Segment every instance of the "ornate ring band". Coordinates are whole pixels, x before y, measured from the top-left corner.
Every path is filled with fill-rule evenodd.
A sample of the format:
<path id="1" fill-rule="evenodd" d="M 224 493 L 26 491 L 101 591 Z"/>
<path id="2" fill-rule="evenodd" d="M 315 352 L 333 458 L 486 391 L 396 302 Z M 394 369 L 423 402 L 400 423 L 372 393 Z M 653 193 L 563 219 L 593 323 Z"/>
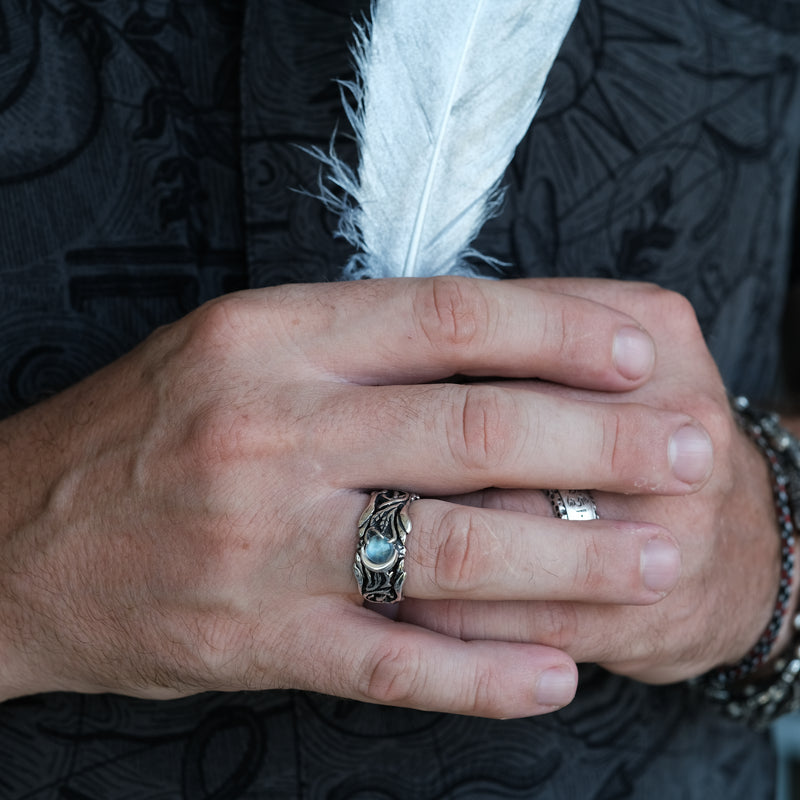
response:
<path id="1" fill-rule="evenodd" d="M 406 575 L 404 567 L 406 535 L 411 531 L 411 523 L 406 507 L 419 496 L 404 491 L 382 490 L 374 492 L 358 523 L 358 542 L 353 569 L 360 593 L 365 600 L 377 603 L 394 603 L 402 600 L 402 590 Z"/>
<path id="2" fill-rule="evenodd" d="M 548 490 L 546 493 L 553 508 L 555 516 L 563 519 L 579 521 L 599 519 L 599 515 L 592 494 L 587 490 Z"/>

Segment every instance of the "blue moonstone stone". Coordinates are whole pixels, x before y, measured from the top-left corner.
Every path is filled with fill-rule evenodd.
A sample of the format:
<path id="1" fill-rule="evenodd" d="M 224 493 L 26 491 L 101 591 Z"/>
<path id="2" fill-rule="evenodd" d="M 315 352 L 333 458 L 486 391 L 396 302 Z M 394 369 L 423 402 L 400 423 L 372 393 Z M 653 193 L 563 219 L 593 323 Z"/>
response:
<path id="1" fill-rule="evenodd" d="M 367 559 L 374 564 L 384 564 L 390 561 L 393 557 L 395 553 L 395 548 L 393 543 L 382 535 L 376 535 L 369 539 L 365 545 L 363 552 Z"/>

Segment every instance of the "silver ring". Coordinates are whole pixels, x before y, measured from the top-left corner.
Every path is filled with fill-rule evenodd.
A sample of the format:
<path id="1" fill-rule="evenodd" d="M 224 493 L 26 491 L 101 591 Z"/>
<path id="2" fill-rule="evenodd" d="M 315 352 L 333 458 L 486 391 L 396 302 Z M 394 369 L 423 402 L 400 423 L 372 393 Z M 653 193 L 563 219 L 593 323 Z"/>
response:
<path id="1" fill-rule="evenodd" d="M 548 490 L 546 493 L 550 501 L 556 516 L 562 519 L 573 520 L 593 520 L 599 518 L 595 502 L 589 490 Z"/>
<path id="2" fill-rule="evenodd" d="M 407 512 L 407 506 L 419 497 L 408 492 L 393 490 L 383 490 L 374 492 L 358 523 L 358 542 L 353 569 L 360 593 L 365 600 L 377 603 L 396 603 L 402 599 L 402 590 L 406 575 L 404 567 L 406 535 L 411 531 L 411 522 Z"/>

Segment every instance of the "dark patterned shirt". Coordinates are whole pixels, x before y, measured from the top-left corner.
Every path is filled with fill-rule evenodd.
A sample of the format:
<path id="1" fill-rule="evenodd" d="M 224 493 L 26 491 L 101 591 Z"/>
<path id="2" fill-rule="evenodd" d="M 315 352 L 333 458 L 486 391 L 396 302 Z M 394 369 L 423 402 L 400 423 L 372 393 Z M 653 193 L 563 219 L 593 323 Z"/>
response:
<path id="1" fill-rule="evenodd" d="M 325 145 L 342 115 L 336 78 L 348 78 L 352 17 L 367 12 L 367 0 L 210 0 L 131 3 L 114 0 L 0 0 L 0 415 L 6 415 L 62 389 L 130 349 L 157 325 L 176 319 L 207 299 L 238 287 L 338 279 L 348 246 L 332 238 L 335 221 L 300 188 L 314 188 L 318 166 L 297 145 Z M 786 292 L 800 125 L 800 0 L 585 0 L 552 74 L 543 107 L 507 174 L 508 203 L 480 236 L 479 248 L 512 264 L 506 275 L 579 275 L 655 281 L 689 296 L 730 388 L 756 395 L 770 392 L 779 360 L 778 329 Z M 586 667 L 576 702 L 555 715 L 503 722 L 384 708 L 302 693 L 209 694 L 170 702 L 59 694 L 23 698 L 0 705 L 0 800 L 343 798 L 522 798 L 608 800 L 615 798 L 771 798 L 771 756 L 766 740 L 715 716 L 682 686 L 651 688 Z M 352 159 L 345 136 L 338 149 Z"/>

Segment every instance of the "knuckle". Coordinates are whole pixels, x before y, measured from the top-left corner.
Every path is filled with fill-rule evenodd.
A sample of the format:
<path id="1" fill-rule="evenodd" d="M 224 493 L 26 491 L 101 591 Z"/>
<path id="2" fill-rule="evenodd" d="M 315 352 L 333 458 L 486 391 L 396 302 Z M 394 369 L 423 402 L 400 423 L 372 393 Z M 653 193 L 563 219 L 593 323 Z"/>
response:
<path id="1" fill-rule="evenodd" d="M 623 428 L 623 414 L 620 409 L 609 405 L 609 407 L 601 409 L 602 416 L 600 425 L 599 458 L 602 470 L 606 471 L 610 475 L 617 475 L 621 471 L 624 449 L 620 446 Z"/>
<path id="2" fill-rule="evenodd" d="M 440 526 L 441 543 L 435 557 L 433 574 L 436 585 L 446 593 L 473 591 L 479 588 L 488 580 L 489 574 L 486 564 L 485 543 L 491 539 L 491 533 L 471 514 L 457 507 L 443 514 Z"/>
<path id="3" fill-rule="evenodd" d="M 569 363 L 576 362 L 582 365 L 585 361 L 585 351 L 586 341 L 584 337 L 572 335 L 583 330 L 585 326 L 582 307 L 577 309 L 570 302 L 561 302 L 556 307 L 550 306 L 544 310 L 543 346 L 552 353 L 552 358 Z"/>
<path id="4" fill-rule="evenodd" d="M 489 323 L 490 315 L 488 300 L 478 281 L 452 276 L 434 277 L 420 285 L 421 295 L 414 304 L 418 326 L 427 340 L 434 349 L 461 349 L 469 347 L 485 335 Z"/>
<path id="5" fill-rule="evenodd" d="M 363 688 L 363 694 L 372 701 L 393 706 L 406 707 L 414 704 L 414 700 L 419 696 L 425 684 L 425 670 L 418 650 L 412 649 L 394 641 L 389 641 L 372 654 L 372 660 L 366 670 Z"/>
<path id="6" fill-rule="evenodd" d="M 469 469 L 491 470 L 505 463 L 510 456 L 516 440 L 520 438 L 521 423 L 513 395 L 506 390 L 495 387 L 474 385 L 459 388 L 460 398 L 453 402 L 449 421 L 445 431 L 451 454 L 458 464 Z"/>
<path id="7" fill-rule="evenodd" d="M 231 411 L 205 410 L 197 413 L 185 426 L 174 452 L 166 457 L 164 469 L 160 471 L 165 481 L 180 481 L 180 505 L 172 512 L 187 515 L 194 519 L 193 528 L 198 544 L 198 557 L 203 548 L 212 548 L 216 551 L 215 562 L 220 565 L 224 562 L 223 554 L 231 549 L 229 540 L 223 535 L 234 530 L 247 530 L 249 515 L 255 514 L 259 501 L 245 491 L 247 467 L 253 445 L 248 426 Z"/>
<path id="8" fill-rule="evenodd" d="M 536 606 L 536 623 L 537 639 L 544 644 L 569 652 L 576 642 L 578 621 L 576 607 L 569 603 L 545 602 Z"/>
<path id="9" fill-rule="evenodd" d="M 234 293 L 208 302 L 195 311 L 193 316 L 192 343 L 205 356 L 216 356 L 228 354 L 236 347 L 241 346 L 249 337 L 248 311 L 249 305 L 242 294 Z"/>
<path id="10" fill-rule="evenodd" d="M 656 302 L 660 305 L 665 318 L 671 322 L 678 330 L 702 336 L 694 307 L 686 296 L 674 291 L 663 289 L 656 295 Z"/>
<path id="11" fill-rule="evenodd" d="M 184 420 L 179 442 L 180 456 L 187 466 L 192 466 L 202 474 L 213 476 L 225 469 L 232 469 L 254 459 L 282 460 L 286 468 L 292 455 L 299 451 L 305 439 L 312 435 L 306 420 L 296 411 L 289 409 L 292 388 L 271 387 L 270 391 L 255 398 L 225 393 L 207 394 L 197 401 L 196 408 Z M 263 425 L 262 414 L 281 424 Z"/>
<path id="12" fill-rule="evenodd" d="M 429 675 L 420 651 L 407 648 L 392 642 L 375 653 L 366 673 L 363 695 L 375 702 L 398 707 L 421 707 L 429 693 Z M 503 681 L 496 667 L 490 665 L 476 666 L 472 672 L 459 674 L 457 681 L 450 679 L 448 688 L 449 699 L 440 691 L 435 702 L 451 705 L 461 713 L 496 717 L 503 708 Z"/>
<path id="13" fill-rule="evenodd" d="M 503 706 L 499 696 L 498 687 L 504 684 L 494 668 L 488 667 L 479 671 L 470 687 L 470 693 L 465 705 L 464 713 L 491 717 L 499 715 Z"/>

